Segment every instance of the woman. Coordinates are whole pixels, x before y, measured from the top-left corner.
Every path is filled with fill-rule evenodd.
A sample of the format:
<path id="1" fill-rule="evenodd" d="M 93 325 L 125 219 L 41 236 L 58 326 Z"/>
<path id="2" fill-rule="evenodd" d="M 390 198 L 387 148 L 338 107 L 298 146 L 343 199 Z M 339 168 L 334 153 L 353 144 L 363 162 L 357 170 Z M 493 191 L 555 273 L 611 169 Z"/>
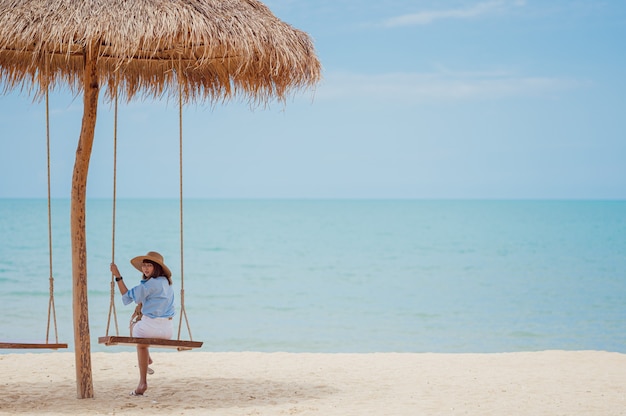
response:
<path id="1" fill-rule="evenodd" d="M 172 319 L 175 313 L 174 300 L 174 293 L 172 289 L 171 271 L 165 264 L 161 254 L 152 251 L 143 256 L 134 257 L 130 262 L 137 269 L 143 273 L 140 284 L 128 290 L 115 263 L 111 263 L 110 269 L 118 285 L 124 306 L 134 302 L 141 306 L 141 319 L 131 323 L 130 330 L 132 337 L 171 339 L 173 331 Z M 134 396 L 143 395 L 147 389 L 147 381 L 148 367 L 152 362 L 147 345 L 137 344 L 138 363 L 140 378 L 137 388 L 129 393 Z"/>

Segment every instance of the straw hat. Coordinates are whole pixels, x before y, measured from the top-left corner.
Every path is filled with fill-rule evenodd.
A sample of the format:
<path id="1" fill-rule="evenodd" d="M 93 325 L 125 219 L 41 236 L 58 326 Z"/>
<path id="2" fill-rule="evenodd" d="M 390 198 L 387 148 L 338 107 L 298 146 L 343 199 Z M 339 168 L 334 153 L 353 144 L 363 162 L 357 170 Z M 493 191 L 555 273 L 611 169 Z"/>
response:
<path id="1" fill-rule="evenodd" d="M 142 263 L 145 261 L 150 261 L 159 264 L 162 268 L 164 273 L 167 278 L 171 278 L 171 273 L 170 269 L 166 266 L 164 262 L 163 257 L 159 252 L 149 251 L 146 255 L 142 256 L 138 256 L 130 260 L 131 263 L 137 270 L 142 271 Z"/>

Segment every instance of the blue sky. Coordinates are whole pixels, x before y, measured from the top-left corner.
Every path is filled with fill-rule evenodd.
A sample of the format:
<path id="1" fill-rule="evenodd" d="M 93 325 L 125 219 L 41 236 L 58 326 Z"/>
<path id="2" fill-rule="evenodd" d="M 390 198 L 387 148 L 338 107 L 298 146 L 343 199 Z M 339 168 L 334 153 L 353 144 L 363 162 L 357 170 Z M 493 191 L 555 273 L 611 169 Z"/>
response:
<path id="1" fill-rule="evenodd" d="M 324 79 L 314 91 L 299 92 L 286 102 L 251 110 L 248 105 L 237 100 L 215 106 L 195 105 L 184 109 L 184 194 L 190 198 L 371 198 L 626 199 L 626 1 L 570 0 L 444 0 L 432 1 L 274 0 L 265 2 L 280 19 L 311 34 L 323 67 Z M 146 100 L 120 105 L 118 136 L 118 197 L 176 197 L 178 193 L 178 104 Z M 0 96 L 1 150 L 0 197 L 46 197 L 45 116 L 43 103 L 33 104 L 29 94 L 14 92 Z M 81 122 L 82 100 L 61 89 L 50 94 L 52 149 L 52 196 L 69 198 L 75 150 Z M 88 197 L 109 198 L 112 191 L 112 110 L 110 104 L 101 99 L 88 185 Z"/>

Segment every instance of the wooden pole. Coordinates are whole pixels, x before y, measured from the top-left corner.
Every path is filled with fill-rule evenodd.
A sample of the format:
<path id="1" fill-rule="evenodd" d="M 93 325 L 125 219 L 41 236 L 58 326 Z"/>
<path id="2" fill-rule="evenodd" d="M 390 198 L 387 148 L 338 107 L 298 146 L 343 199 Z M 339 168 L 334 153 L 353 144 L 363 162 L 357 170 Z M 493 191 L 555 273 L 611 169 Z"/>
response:
<path id="1" fill-rule="evenodd" d="M 86 190 L 89 165 L 95 130 L 99 89 L 97 73 L 97 67 L 98 45 L 86 46 L 84 56 L 84 110 L 80 135 L 77 149 L 72 181 L 71 200 L 72 271 L 73 279 L 73 310 L 75 354 L 77 393 L 78 398 L 94 398 L 93 388 L 88 307 L 87 274 L 86 217 Z"/>

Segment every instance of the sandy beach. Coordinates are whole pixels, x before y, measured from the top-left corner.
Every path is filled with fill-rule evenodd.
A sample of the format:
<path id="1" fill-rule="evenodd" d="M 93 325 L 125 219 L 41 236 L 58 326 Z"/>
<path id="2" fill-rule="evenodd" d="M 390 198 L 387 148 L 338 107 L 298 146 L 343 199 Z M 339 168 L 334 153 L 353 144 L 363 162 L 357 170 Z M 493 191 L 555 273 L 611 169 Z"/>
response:
<path id="1" fill-rule="evenodd" d="M 0 354 L 1 379 L 0 414 L 82 415 L 86 414 L 251 415 L 593 415 L 626 415 L 626 354 L 595 351 L 556 351 L 483 354 L 386 353 L 360 354 L 161 352 L 153 352 L 155 374 L 149 377 L 149 390 L 143 398 L 129 396 L 137 381 L 136 355 L 131 351 L 92 354 L 95 399 L 76 399 L 74 355 L 68 352 Z"/>

